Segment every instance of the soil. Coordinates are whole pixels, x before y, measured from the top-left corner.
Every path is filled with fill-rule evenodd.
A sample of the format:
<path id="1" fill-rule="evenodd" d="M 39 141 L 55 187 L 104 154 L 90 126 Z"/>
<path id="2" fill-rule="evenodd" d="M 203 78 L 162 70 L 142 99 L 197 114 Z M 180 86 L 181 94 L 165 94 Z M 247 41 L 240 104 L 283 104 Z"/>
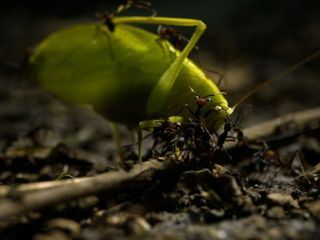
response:
<path id="1" fill-rule="evenodd" d="M 174 165 L 174 170 L 160 170 L 155 168 L 150 176 L 142 176 L 139 181 L 130 180 L 124 189 L 120 187 L 112 192 L 101 190 L 68 201 L 60 200 L 56 203 L 41 205 L 40 199 L 31 204 L 31 210 L 24 203 L 24 192 L 19 192 L 19 185 L 47 181 L 59 182 L 68 179 L 74 181 L 80 177 L 91 177 L 103 173 L 118 173 L 119 165 L 108 128 L 104 121 L 89 113 L 75 110 L 77 114 L 66 114 L 66 110 L 54 100 L 44 96 L 39 91 L 38 96 L 48 101 L 42 101 L 48 111 L 46 116 L 42 118 L 43 127 L 32 128 L 33 117 L 42 110 L 32 106 L 36 104 L 35 98 L 27 98 L 24 93 L 2 93 L 1 108 L 1 130 L 0 141 L 1 145 L 0 202 L 10 201 L 26 208 L 22 211 L 5 215 L 5 210 L 1 208 L 1 239 L 102 239 L 317 239 L 320 233 L 319 223 L 320 207 L 320 119 L 309 119 L 302 123 L 291 121 L 280 125 L 269 134 L 258 140 L 245 138 L 225 151 L 209 150 L 217 153 L 212 158 L 207 157 L 209 164 L 200 164 L 196 161 L 185 163 L 186 159 L 158 156 L 156 160 L 145 159 L 145 165 L 150 161 Z M 132 168 L 137 165 L 136 154 L 128 148 L 125 174 L 130 173 Z M 5 185 L 11 190 L 5 194 L 1 193 Z M 70 195 L 74 188 L 69 188 Z M 16 117 L 18 108 L 20 116 Z M 21 129 L 27 130 L 21 134 Z M 90 126 L 95 121 L 94 127 Z"/>

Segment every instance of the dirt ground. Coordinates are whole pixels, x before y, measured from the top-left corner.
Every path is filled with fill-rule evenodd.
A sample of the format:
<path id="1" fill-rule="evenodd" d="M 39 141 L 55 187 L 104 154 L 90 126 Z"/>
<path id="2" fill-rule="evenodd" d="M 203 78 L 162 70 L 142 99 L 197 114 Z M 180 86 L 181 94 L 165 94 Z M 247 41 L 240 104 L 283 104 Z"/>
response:
<path id="1" fill-rule="evenodd" d="M 56 101 L 33 89 L 33 98 L 26 98 L 25 93 L 19 92 L 1 93 L 1 152 L 0 195 L 1 239 L 100 239 L 317 239 L 319 235 L 320 193 L 320 159 L 320 121 L 318 117 L 308 119 L 301 123 L 292 121 L 286 122 L 279 126 L 270 134 L 265 135 L 263 140 L 245 139 L 227 150 L 230 157 L 223 151 L 208 150 L 216 152 L 214 156 L 206 155 L 206 164 L 191 161 L 187 163 L 175 158 L 158 156 L 158 160 L 148 160 L 144 163 L 157 162 L 157 167 L 145 170 L 129 180 L 124 187 L 120 184 L 115 190 L 101 189 L 93 194 L 89 192 L 80 197 L 68 198 L 76 189 L 72 187 L 54 202 L 46 204 L 35 199 L 28 203 L 28 196 L 37 196 L 37 190 L 20 191 L 21 184 L 45 181 L 57 182 L 80 177 L 92 177 L 104 173 L 116 172 L 118 168 L 117 155 L 106 122 L 89 112 L 76 110 L 72 113 Z M 127 175 L 134 168 L 137 156 L 129 148 L 126 163 Z M 33 128 L 35 119 L 43 122 L 35 124 L 42 127 Z M 46 111 L 38 106 L 40 97 Z M 42 118 L 34 117 L 42 113 Z M 11 211 L 11 207 L 19 212 Z"/>

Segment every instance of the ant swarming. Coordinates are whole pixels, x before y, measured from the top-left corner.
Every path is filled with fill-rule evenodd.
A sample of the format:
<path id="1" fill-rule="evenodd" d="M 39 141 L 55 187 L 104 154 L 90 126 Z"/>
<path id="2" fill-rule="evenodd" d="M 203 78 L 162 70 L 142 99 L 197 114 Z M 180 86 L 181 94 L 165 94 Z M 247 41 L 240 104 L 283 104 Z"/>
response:
<path id="1" fill-rule="evenodd" d="M 175 156 L 187 161 L 192 161 L 203 162 L 204 158 L 209 164 L 218 160 L 226 157 L 228 162 L 232 159 L 231 155 L 224 149 L 224 143 L 227 141 L 240 141 L 243 136 L 241 129 L 228 117 L 224 118 L 224 125 L 222 132 L 213 131 L 213 133 L 210 132 L 204 124 L 204 122 L 208 116 L 214 112 L 219 112 L 224 111 L 222 108 L 218 107 L 208 110 L 205 108 L 208 102 L 212 102 L 211 98 L 215 96 L 214 94 L 209 94 L 203 97 L 189 86 L 191 92 L 195 95 L 194 99 L 196 108 L 193 110 L 186 104 L 183 109 L 189 110 L 191 117 L 182 122 L 177 125 L 169 121 L 165 121 L 159 126 L 155 128 L 153 133 L 154 141 L 154 153 L 161 154 L 169 154 Z M 234 137 L 233 132 L 238 135 Z M 222 160 L 220 162 L 225 162 L 226 160 Z"/>
<path id="2" fill-rule="evenodd" d="M 229 162 L 232 158 L 230 155 L 223 147 L 223 143 L 229 139 L 226 137 L 230 128 L 226 126 L 224 133 L 218 136 L 219 140 L 215 139 L 216 136 L 212 135 L 202 122 L 194 118 L 189 118 L 191 119 L 178 124 L 167 121 L 164 121 L 159 127 L 154 128 L 152 136 L 154 140 L 153 149 L 153 157 L 172 156 L 180 160 L 196 163 L 201 165 L 204 164 L 209 165 L 217 161 L 222 162 L 226 161 L 219 159 L 227 157 Z M 223 152 L 223 156 L 219 154 Z"/>

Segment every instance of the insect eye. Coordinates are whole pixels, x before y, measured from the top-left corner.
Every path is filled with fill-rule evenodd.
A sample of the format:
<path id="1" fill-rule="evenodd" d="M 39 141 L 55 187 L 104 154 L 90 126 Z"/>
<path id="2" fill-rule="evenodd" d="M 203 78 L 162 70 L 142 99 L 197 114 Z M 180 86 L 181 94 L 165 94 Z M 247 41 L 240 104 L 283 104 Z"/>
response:
<path id="1" fill-rule="evenodd" d="M 211 102 L 213 100 L 209 97 L 207 97 L 206 100 L 207 102 Z"/>

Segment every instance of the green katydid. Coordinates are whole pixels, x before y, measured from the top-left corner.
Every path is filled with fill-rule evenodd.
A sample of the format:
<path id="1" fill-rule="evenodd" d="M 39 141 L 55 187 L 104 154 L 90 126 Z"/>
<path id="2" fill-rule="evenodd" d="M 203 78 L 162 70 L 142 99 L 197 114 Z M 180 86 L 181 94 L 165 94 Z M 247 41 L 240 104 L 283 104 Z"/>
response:
<path id="1" fill-rule="evenodd" d="M 52 34 L 40 43 L 29 60 L 32 78 L 39 82 L 42 87 L 63 100 L 83 104 L 90 104 L 97 111 L 112 121 L 122 123 L 130 127 L 137 127 L 139 122 L 174 115 L 186 104 L 193 106 L 193 98 L 190 94 L 190 87 L 202 96 L 212 94 L 212 101 L 207 104 L 206 108 L 215 110 L 205 120 L 208 127 L 218 129 L 223 123 L 224 117 L 230 115 L 232 111 L 223 95 L 215 84 L 204 74 L 202 70 L 191 61 L 187 57 L 206 28 L 205 24 L 199 20 L 158 17 L 116 17 L 112 20 L 116 27 L 114 31 L 110 31 L 105 25 L 96 23 L 82 24 L 64 29 Z M 189 27 L 196 26 L 195 31 L 186 47 L 180 52 L 171 47 L 162 49 L 157 42 L 158 36 L 148 31 L 129 25 L 135 23 L 185 26 Z M 170 57 L 164 58 L 163 51 L 173 51 L 176 57 L 173 61 Z M 187 111 L 182 111 L 178 114 L 187 117 L 191 113 Z"/>
<path id="2" fill-rule="evenodd" d="M 41 42 L 29 59 L 31 78 L 39 82 L 41 86 L 61 99 L 70 102 L 91 105 L 96 111 L 112 121 L 122 123 L 130 127 L 150 128 L 158 122 L 152 120 L 179 114 L 183 117 L 190 117 L 190 111 L 180 111 L 186 103 L 191 107 L 197 108 L 190 93 L 190 88 L 200 96 L 210 96 L 211 100 L 203 107 L 211 114 L 204 119 L 204 124 L 211 130 L 218 130 L 224 122 L 225 117 L 231 115 L 235 107 L 229 107 L 226 99 L 219 89 L 204 73 L 199 67 L 187 58 L 206 28 L 205 24 L 201 20 L 160 17 L 113 17 L 112 21 L 116 28 L 111 32 L 105 24 L 97 23 L 79 24 L 53 33 Z M 160 36 L 129 24 L 149 24 L 183 26 L 196 28 L 189 42 L 181 52 L 168 43 L 169 48 L 161 48 L 157 41 Z M 139 158 L 141 158 L 141 134 L 139 134 Z M 256 89 L 244 97 L 246 98 L 258 90 Z M 166 57 L 172 55 L 172 51 L 176 58 Z"/>

